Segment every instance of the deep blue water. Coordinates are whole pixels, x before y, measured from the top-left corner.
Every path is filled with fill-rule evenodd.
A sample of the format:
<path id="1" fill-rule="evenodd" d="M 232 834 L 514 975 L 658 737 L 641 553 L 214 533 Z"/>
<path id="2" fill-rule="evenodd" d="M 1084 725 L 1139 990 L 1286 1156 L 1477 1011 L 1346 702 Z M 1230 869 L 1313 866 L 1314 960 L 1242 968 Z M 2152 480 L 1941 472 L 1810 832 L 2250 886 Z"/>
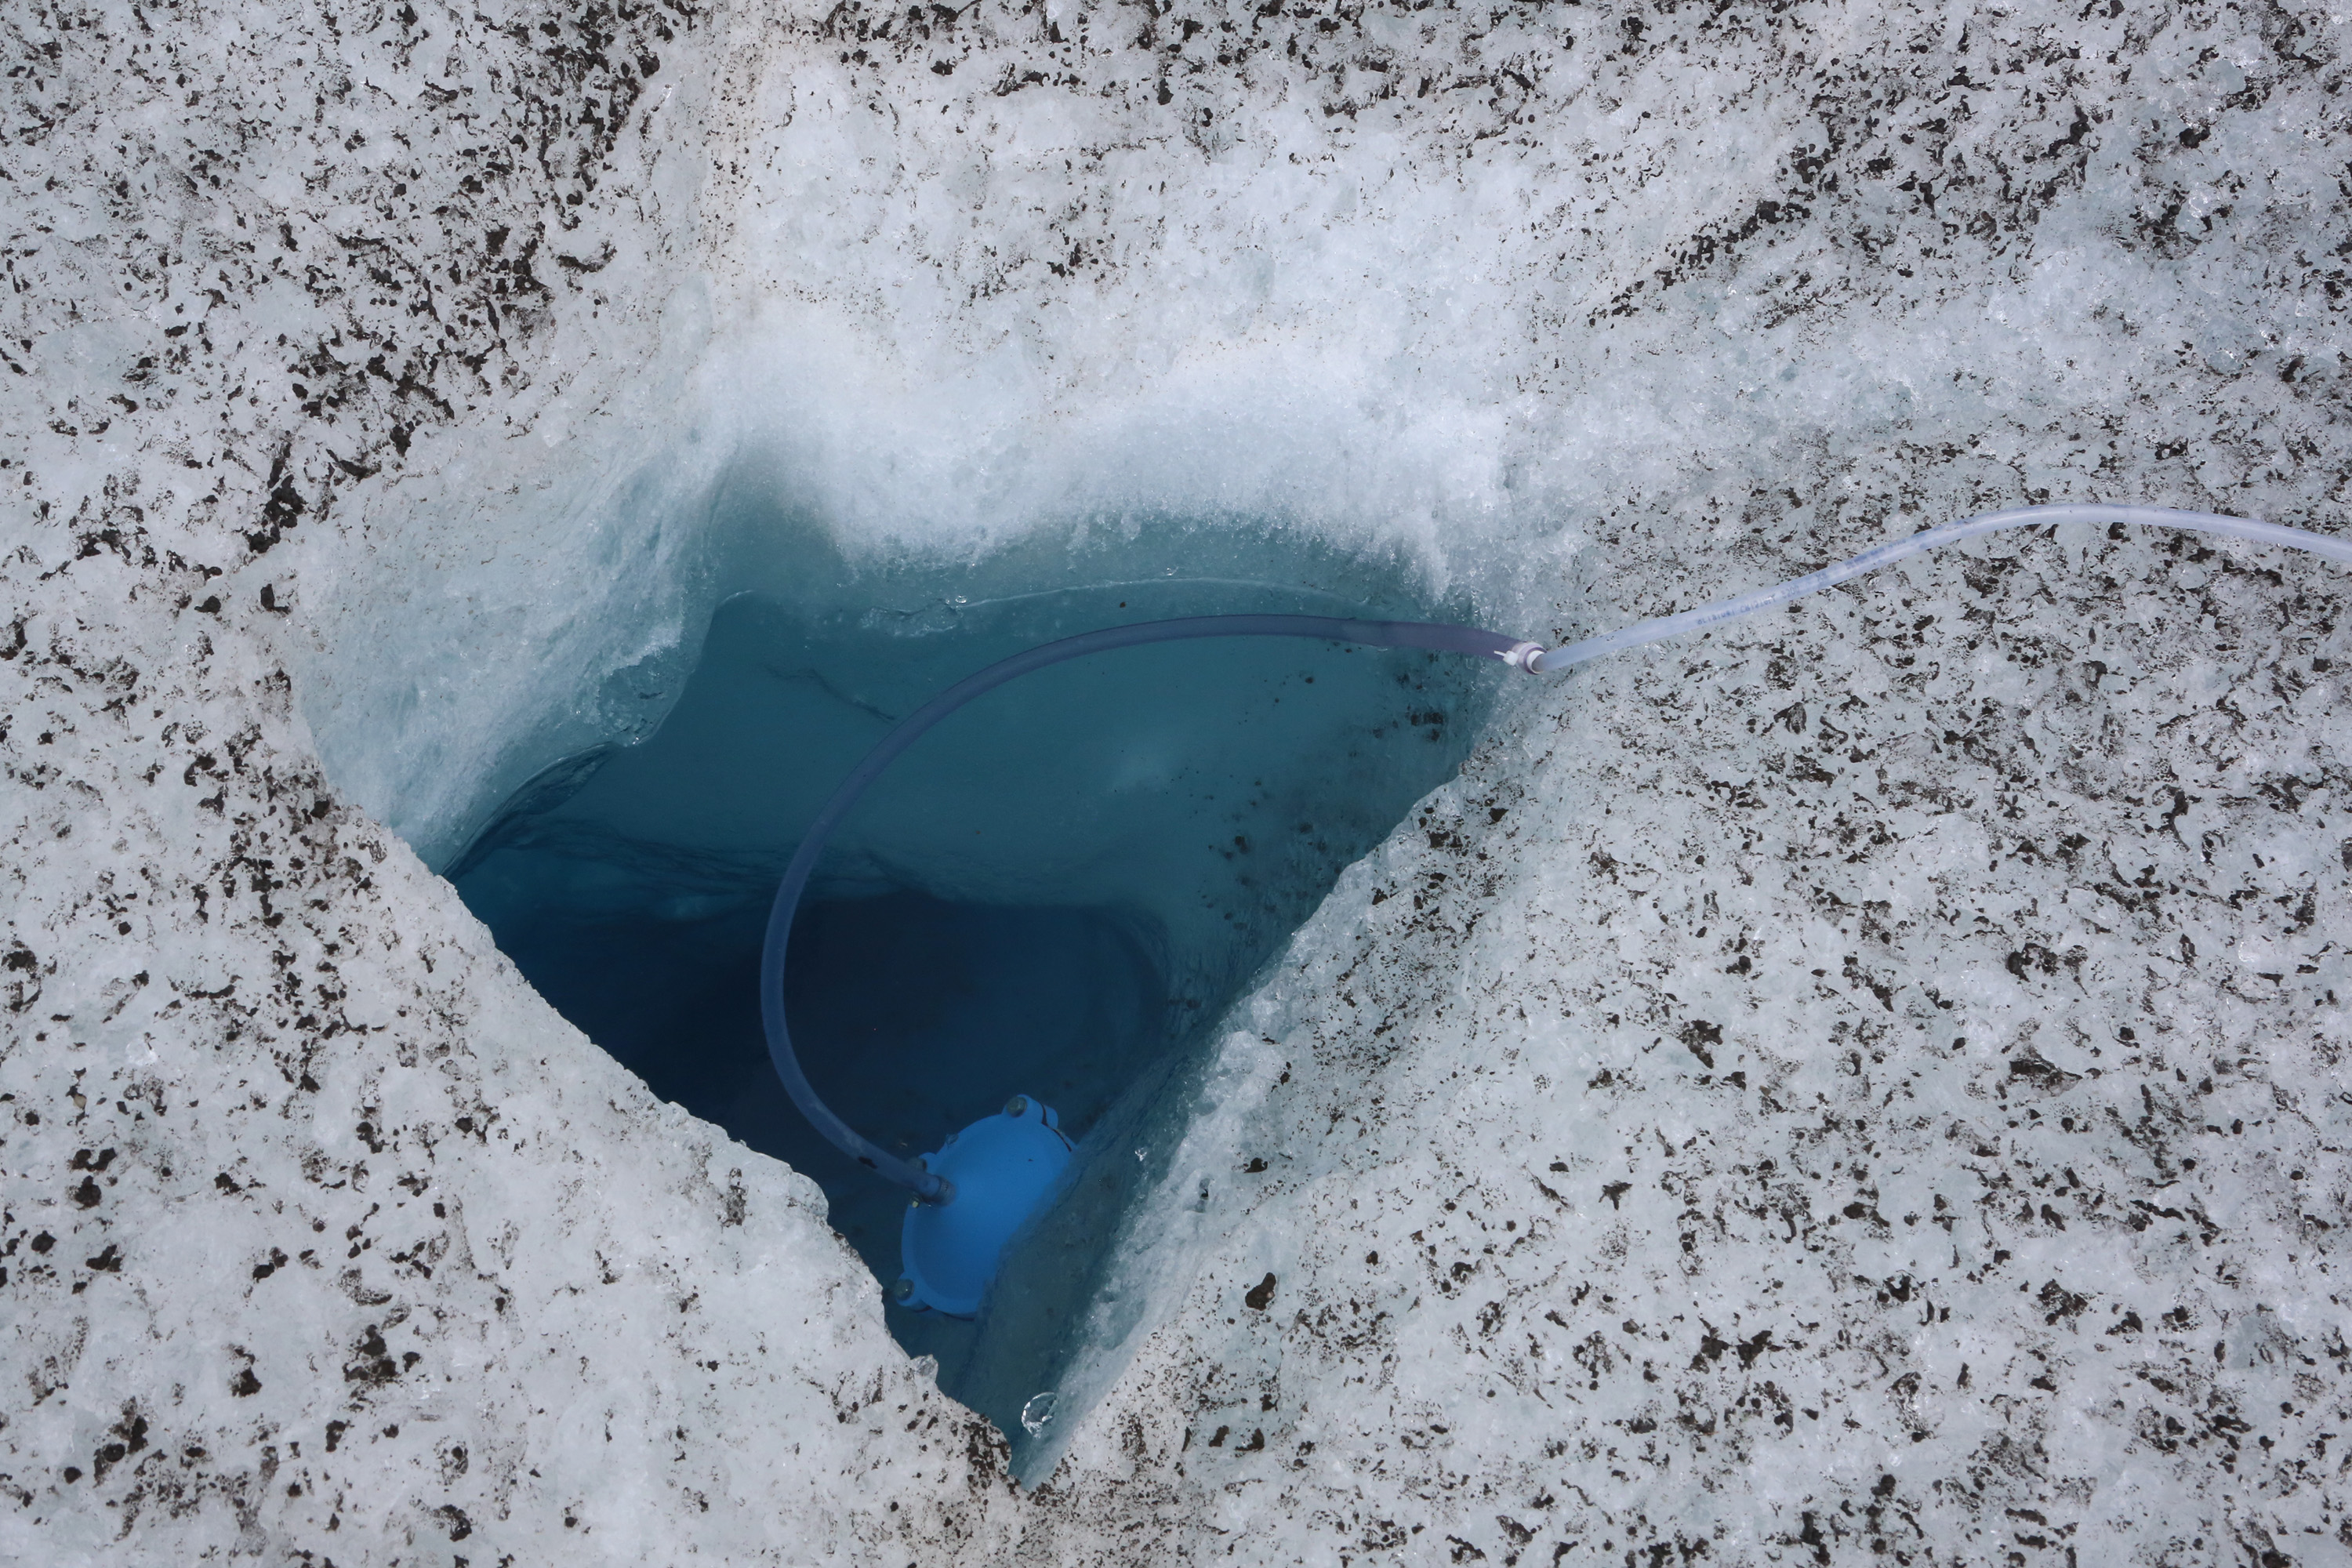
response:
<path id="1" fill-rule="evenodd" d="M 920 1152 L 1020 1091 L 1046 1100 L 1082 1144 L 1071 1194 L 1024 1253 L 1024 1272 L 973 1324 L 889 1309 L 890 1327 L 910 1352 L 938 1357 L 941 1384 L 1020 1440 L 1020 1404 L 1053 1379 L 1134 1182 L 1127 1144 L 1155 1094 L 1348 864 L 1372 846 L 1466 754 L 1501 672 L 1425 655 L 1255 638 L 1128 650 L 1028 676 L 949 721 L 884 776 L 838 837 L 794 932 L 788 1005 L 810 1079 L 848 1121 L 887 1147 Z M 948 683 L 1017 648 L 1083 629 L 1162 616 L 1272 609 L 1455 619 L 1372 575 L 1264 546 L 1248 578 L 1066 581 L 975 599 L 950 578 L 843 580 L 834 591 L 728 600 L 716 614 L 695 669 L 658 729 L 638 744 L 559 765 L 522 793 L 451 872 L 460 893 L 543 996 L 662 1096 L 812 1176 L 827 1193 L 833 1223 L 885 1283 L 895 1278 L 903 1197 L 817 1139 L 783 1096 L 764 1052 L 756 991 L 758 949 L 773 886 L 803 826 L 841 775 L 891 722 Z"/>

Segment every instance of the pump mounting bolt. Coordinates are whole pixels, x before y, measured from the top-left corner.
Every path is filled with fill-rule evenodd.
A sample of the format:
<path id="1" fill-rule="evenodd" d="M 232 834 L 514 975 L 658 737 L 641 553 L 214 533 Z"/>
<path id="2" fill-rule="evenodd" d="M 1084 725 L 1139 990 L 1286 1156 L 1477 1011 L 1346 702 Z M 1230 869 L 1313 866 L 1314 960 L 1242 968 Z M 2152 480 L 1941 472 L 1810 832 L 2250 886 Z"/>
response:
<path id="1" fill-rule="evenodd" d="M 1026 1097 L 1022 1095 L 1014 1095 L 1004 1106 L 1004 1114 L 1011 1117 L 1019 1118 L 1025 1115 L 1029 1108 L 1029 1102 Z"/>

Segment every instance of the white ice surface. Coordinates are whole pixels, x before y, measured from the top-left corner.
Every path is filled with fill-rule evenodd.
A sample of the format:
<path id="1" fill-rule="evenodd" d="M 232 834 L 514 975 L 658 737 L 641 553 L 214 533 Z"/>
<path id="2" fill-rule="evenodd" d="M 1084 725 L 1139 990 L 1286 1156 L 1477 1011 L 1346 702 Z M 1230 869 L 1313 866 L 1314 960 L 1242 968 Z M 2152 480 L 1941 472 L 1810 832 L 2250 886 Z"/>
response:
<path id="1" fill-rule="evenodd" d="M 2330 1561 L 2345 1554 L 2347 994 L 2346 583 L 2302 561 L 2091 537 L 2001 541 L 1521 695 L 1462 781 L 1345 881 L 1231 1035 L 1091 1363 L 1061 1394 L 1069 1458 L 1042 1492 L 1009 1491 L 991 1446 L 896 1355 L 871 1289 L 789 1175 L 660 1110 L 534 997 L 388 826 L 436 863 L 536 767 L 657 718 L 716 596 L 781 570 L 777 525 L 825 529 L 849 552 L 961 560 L 1087 529 L 1279 523 L 1403 559 L 1531 636 L 1593 629 L 1790 574 L 1927 521 L 2042 498 L 2190 504 L 2345 527 L 2342 21 L 2316 7 L 1516 9 L 970 8 L 556 12 L 100 5 L 9 23 L 5 442 L 8 970 L 0 1545 L 29 1560 L 412 1559 L 1024 1560 L 1777 1561 Z"/>

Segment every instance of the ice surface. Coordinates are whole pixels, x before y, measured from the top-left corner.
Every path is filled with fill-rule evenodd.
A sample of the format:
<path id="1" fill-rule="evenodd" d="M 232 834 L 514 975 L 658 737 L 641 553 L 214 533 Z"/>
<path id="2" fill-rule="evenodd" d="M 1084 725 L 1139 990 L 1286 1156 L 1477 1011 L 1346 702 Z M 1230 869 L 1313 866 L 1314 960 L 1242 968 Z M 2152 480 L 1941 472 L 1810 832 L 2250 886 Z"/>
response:
<path id="1" fill-rule="evenodd" d="M 11 29 L 5 355 L 8 999 L 3 1541 L 25 1559 L 714 1557 L 722 1560 L 1479 1560 L 2327 1561 L 2344 1540 L 2345 916 L 2342 583 L 2299 562 L 2096 537 L 2008 541 L 1519 697 L 1466 775 L 1340 884 L 1205 1070 L 1104 1314 L 1055 1479 L 1016 1498 L 985 1435 L 927 1389 L 794 1178 L 659 1109 L 534 998 L 386 825 L 439 866 L 546 761 L 643 731 L 684 679 L 716 598 L 761 566 L 766 517 L 879 569 L 1248 518 L 1409 567 L 1514 630 L 1587 630 L 1796 572 L 1921 522 L 2043 497 L 2186 503 L 2342 526 L 2343 21 L 2316 7 L 1235 8 L 638 10 L 91 6 Z"/>

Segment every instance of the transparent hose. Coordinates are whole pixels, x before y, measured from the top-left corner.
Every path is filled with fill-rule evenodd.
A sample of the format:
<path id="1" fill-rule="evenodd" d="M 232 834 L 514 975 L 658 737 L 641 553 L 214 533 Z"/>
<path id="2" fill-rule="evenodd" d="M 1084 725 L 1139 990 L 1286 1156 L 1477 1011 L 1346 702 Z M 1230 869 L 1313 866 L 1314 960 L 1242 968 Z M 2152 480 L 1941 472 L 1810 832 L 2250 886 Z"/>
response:
<path id="1" fill-rule="evenodd" d="M 2066 522 L 2112 523 L 2204 532 L 2310 552 L 2343 564 L 2352 564 L 2352 542 L 2263 521 L 2189 510 L 2091 504 L 2068 504 L 2022 508 L 1988 513 L 1933 528 L 1874 548 L 1818 572 L 1673 616 L 1654 619 L 1528 657 L 1524 667 L 1537 672 L 1556 672 L 1598 658 L 1694 631 L 1778 605 L 1940 546 L 2002 529 Z"/>
<path id="2" fill-rule="evenodd" d="M 2281 525 L 2200 511 L 2082 504 L 2030 507 L 1989 513 L 1915 533 L 1797 579 L 1549 650 L 1494 632 L 1466 626 L 1270 615 L 1212 616 L 1144 623 L 1081 635 L 1032 648 L 985 668 L 937 696 L 891 731 L 842 783 L 819 813 L 791 861 L 775 898 L 762 954 L 761 984 L 763 1023 L 772 1062 L 793 1100 L 817 1130 L 850 1157 L 931 1203 L 951 1202 L 954 1191 L 940 1176 L 884 1151 L 851 1129 L 819 1098 L 800 1068 L 783 1008 L 786 958 L 794 913 L 830 836 L 873 780 L 916 739 L 968 701 L 1027 672 L 1093 653 L 1163 641 L 1246 636 L 1294 637 L 1491 657 L 1510 667 L 1549 673 L 1779 605 L 1946 544 L 2006 528 L 2078 522 L 2179 529 L 2299 549 L 2352 566 L 2352 542 Z"/>

